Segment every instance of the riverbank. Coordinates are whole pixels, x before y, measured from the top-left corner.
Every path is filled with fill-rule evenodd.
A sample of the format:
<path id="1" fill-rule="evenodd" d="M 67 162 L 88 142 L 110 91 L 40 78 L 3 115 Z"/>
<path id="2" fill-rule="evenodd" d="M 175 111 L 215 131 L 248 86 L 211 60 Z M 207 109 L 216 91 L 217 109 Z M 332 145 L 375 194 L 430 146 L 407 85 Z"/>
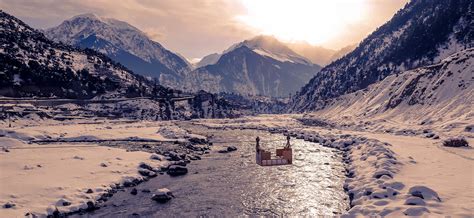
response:
<path id="1" fill-rule="evenodd" d="M 189 140 L 200 144 L 205 138 L 184 132 L 167 123 L 133 122 L 125 120 L 98 120 L 88 123 L 81 121 L 58 122 L 47 120 L 27 124 L 27 120 L 22 120 L 22 125 L 17 124 L 12 128 L 0 128 L 0 206 L 0 217 L 21 217 L 27 215 L 45 216 L 56 211 L 63 214 L 96 210 L 96 205 L 110 197 L 120 188 L 126 186 L 134 186 L 144 181 L 154 177 L 176 161 L 175 157 L 186 154 L 195 161 L 206 150 L 191 144 Z"/>

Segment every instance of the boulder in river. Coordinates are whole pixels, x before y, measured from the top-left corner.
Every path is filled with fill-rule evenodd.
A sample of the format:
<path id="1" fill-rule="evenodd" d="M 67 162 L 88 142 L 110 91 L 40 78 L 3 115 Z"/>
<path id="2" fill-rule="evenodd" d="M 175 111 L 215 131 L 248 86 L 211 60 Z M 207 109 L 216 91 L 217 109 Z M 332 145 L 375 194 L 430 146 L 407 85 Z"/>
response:
<path id="1" fill-rule="evenodd" d="M 3 207 L 6 208 L 12 208 L 16 206 L 15 204 L 11 202 L 8 202 L 4 204 Z"/>
<path id="2" fill-rule="evenodd" d="M 188 169 L 186 167 L 178 165 L 173 165 L 169 166 L 167 173 L 171 176 L 177 176 L 184 175 L 188 173 Z"/>
<path id="3" fill-rule="evenodd" d="M 143 162 L 142 161 L 139 165 L 139 168 L 146 169 L 152 171 L 153 169 L 154 168 L 147 163 Z"/>
<path id="4" fill-rule="evenodd" d="M 227 153 L 232 152 L 237 150 L 238 149 L 234 146 L 228 146 L 227 148 L 217 151 L 220 153 Z"/>
<path id="5" fill-rule="evenodd" d="M 141 174 L 140 175 L 148 177 L 156 177 L 157 175 L 156 173 L 150 170 L 141 168 L 137 171 Z"/>
<path id="6" fill-rule="evenodd" d="M 135 188 L 133 188 L 130 193 L 133 195 L 137 195 L 138 194 L 138 190 Z"/>
<path id="7" fill-rule="evenodd" d="M 159 203 L 165 203 L 172 199 L 172 197 L 174 197 L 172 193 L 169 189 L 165 188 L 161 188 L 161 189 L 156 190 L 152 197 L 152 200 L 154 200 L 158 202 Z"/>
<path id="8" fill-rule="evenodd" d="M 158 160 L 161 161 L 162 159 L 159 155 L 155 154 L 152 154 L 150 157 L 150 159 L 154 160 Z"/>
<path id="9" fill-rule="evenodd" d="M 462 137 L 457 137 L 459 138 L 450 138 L 443 141 L 443 145 L 447 147 L 469 147 L 469 142 L 468 144 L 467 140 Z"/>

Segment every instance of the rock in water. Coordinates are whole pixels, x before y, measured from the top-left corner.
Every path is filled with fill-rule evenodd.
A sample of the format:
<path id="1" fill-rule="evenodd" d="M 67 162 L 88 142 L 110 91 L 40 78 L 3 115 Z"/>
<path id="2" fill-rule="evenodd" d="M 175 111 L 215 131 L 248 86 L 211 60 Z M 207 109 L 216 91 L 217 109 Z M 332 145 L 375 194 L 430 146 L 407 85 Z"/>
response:
<path id="1" fill-rule="evenodd" d="M 234 146 L 228 146 L 227 148 L 217 151 L 220 153 L 227 153 L 232 152 L 237 150 L 238 149 Z"/>
<path id="2" fill-rule="evenodd" d="M 152 154 L 150 157 L 150 159 L 154 160 L 158 160 L 161 161 L 162 160 L 160 156 L 156 154 Z"/>
<path id="3" fill-rule="evenodd" d="M 450 138 L 443 141 L 443 145 L 447 147 L 469 147 L 469 144 L 466 139 L 462 138 L 463 137 L 460 137 L 456 138 Z"/>
<path id="4" fill-rule="evenodd" d="M 172 199 L 172 197 L 174 197 L 172 193 L 169 189 L 165 188 L 161 188 L 163 189 L 158 189 L 155 193 L 154 195 L 153 193 L 152 200 L 158 201 L 156 202 L 160 203 L 165 203 Z"/>
<path id="5" fill-rule="evenodd" d="M 235 151 L 238 149 L 234 146 L 230 146 L 228 147 L 227 148 L 228 153 L 229 152 Z"/>
<path id="6" fill-rule="evenodd" d="M 184 175 L 188 173 L 188 169 L 186 167 L 177 165 L 171 165 L 168 169 L 167 173 L 171 176 L 177 176 Z"/>
<path id="7" fill-rule="evenodd" d="M 139 168 L 146 169 L 152 171 L 153 169 L 154 168 L 147 163 L 143 162 L 142 161 L 139 165 Z"/>
<path id="8" fill-rule="evenodd" d="M 5 203 L 3 207 L 6 208 L 12 208 L 16 206 L 14 203 L 8 202 L 6 203 Z"/>
<path id="9" fill-rule="evenodd" d="M 137 171 L 141 174 L 140 175 L 147 177 L 156 177 L 157 175 L 156 173 L 150 170 L 144 169 L 142 168 Z"/>

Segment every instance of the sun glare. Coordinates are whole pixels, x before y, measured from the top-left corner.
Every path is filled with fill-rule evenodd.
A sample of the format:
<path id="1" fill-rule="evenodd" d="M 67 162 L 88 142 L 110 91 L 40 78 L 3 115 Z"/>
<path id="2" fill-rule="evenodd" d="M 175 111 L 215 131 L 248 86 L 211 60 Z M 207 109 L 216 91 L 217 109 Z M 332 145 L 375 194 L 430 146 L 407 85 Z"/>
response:
<path id="1" fill-rule="evenodd" d="M 347 26 L 360 21 L 364 13 L 365 7 L 365 0 L 242 0 L 243 5 L 247 8 L 247 14 L 237 17 L 237 19 L 255 29 L 262 34 L 273 35 L 282 40 L 287 41 L 305 41 L 311 44 L 322 44 L 341 33 Z"/>

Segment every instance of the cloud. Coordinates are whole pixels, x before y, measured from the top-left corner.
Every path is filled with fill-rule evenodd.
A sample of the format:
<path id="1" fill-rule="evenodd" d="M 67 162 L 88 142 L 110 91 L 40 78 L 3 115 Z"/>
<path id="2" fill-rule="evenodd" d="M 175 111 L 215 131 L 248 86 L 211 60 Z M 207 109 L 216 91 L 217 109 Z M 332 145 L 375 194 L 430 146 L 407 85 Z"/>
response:
<path id="1" fill-rule="evenodd" d="M 7 12 L 13 14 L 35 28 L 46 28 L 58 25 L 64 20 L 82 13 L 95 13 L 101 16 L 114 18 L 125 21 L 147 33 L 152 39 L 159 42 L 169 49 L 181 53 L 189 59 L 200 58 L 209 53 L 220 52 L 236 42 L 252 37 L 259 34 L 258 30 L 244 23 L 237 18 L 247 14 L 247 10 L 240 0 L 0 0 L 0 7 Z M 337 37 L 328 45 L 341 47 L 360 40 L 389 18 L 400 4 L 408 0 L 367 0 L 375 19 L 365 20 L 359 24 L 348 28 L 344 36 Z M 307 28 L 318 28 L 311 26 Z M 379 16 L 383 21 L 378 20 Z M 270 5 L 268 10 L 272 9 Z"/>
<path id="2" fill-rule="evenodd" d="M 143 33 L 144 31 L 148 37 L 153 40 L 159 42 L 166 40 L 166 30 L 163 28 L 152 27 L 148 27 L 144 29 L 142 29 Z"/>
<path id="3" fill-rule="evenodd" d="M 145 32 L 154 40 L 158 41 L 171 50 L 177 51 L 190 58 L 202 57 L 208 53 L 222 50 L 233 43 L 257 34 L 233 18 L 244 10 L 238 1 L 230 0 L 163 0 L 159 1 L 153 0 L 52 0 L 0 0 L 0 5 L 3 10 L 16 16 L 35 28 L 48 28 L 58 25 L 64 20 L 82 13 L 95 13 L 101 16 L 114 18 L 128 22 Z"/>

